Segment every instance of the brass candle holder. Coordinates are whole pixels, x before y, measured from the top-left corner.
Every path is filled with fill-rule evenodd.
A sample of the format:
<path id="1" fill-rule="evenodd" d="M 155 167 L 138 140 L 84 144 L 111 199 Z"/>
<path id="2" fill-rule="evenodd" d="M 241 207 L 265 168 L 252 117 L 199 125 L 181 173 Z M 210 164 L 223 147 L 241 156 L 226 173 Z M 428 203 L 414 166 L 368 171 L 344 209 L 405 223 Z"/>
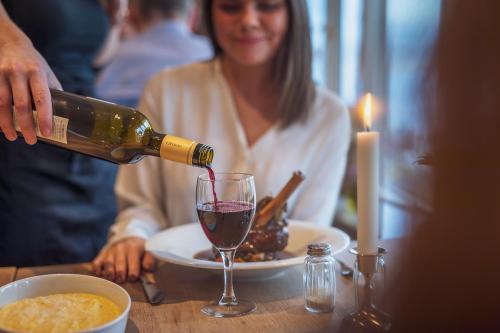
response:
<path id="1" fill-rule="evenodd" d="M 357 251 L 357 248 L 350 249 L 349 252 L 357 256 L 355 263 L 354 280 L 356 311 L 344 318 L 342 323 L 343 331 L 354 332 L 385 332 L 389 330 L 391 326 L 391 319 L 389 315 L 380 309 L 380 303 L 384 296 L 385 288 L 385 268 L 384 255 L 388 252 L 383 248 L 378 247 L 378 254 L 362 254 Z"/>

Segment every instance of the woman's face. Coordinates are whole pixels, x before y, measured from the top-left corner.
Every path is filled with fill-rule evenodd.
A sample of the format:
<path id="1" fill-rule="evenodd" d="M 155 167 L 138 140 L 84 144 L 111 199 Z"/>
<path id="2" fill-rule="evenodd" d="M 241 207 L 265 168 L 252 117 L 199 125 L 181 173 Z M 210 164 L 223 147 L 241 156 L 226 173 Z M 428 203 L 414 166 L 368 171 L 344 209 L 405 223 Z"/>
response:
<path id="1" fill-rule="evenodd" d="M 216 39 L 226 56 L 240 65 L 250 66 L 264 64 L 272 60 L 276 54 L 283 40 L 287 30 L 288 24 L 288 15 L 287 6 L 285 0 L 214 0 L 212 10 L 214 30 Z"/>

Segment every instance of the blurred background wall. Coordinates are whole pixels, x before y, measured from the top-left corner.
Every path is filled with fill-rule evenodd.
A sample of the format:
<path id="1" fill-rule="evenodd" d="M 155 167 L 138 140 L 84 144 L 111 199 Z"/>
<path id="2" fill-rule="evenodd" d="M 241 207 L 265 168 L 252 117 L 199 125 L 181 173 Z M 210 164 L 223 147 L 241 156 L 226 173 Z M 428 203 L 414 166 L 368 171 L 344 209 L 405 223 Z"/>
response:
<path id="1" fill-rule="evenodd" d="M 365 92 L 372 91 L 378 102 L 378 113 L 375 119 L 374 128 L 382 133 L 381 174 L 381 238 L 392 238 L 407 234 L 428 211 L 430 200 L 429 180 L 431 176 L 429 167 L 415 162 L 427 153 L 426 138 L 423 132 L 423 110 L 426 106 L 421 104 L 420 95 L 425 86 L 425 73 L 431 47 L 437 33 L 441 6 L 441 0 L 308 0 L 312 21 L 314 57 L 314 77 L 316 82 L 337 92 L 352 111 L 353 135 L 362 128 L 355 110 L 357 102 Z M 354 235 L 356 219 L 355 211 L 356 185 L 355 181 L 356 167 L 353 155 L 348 167 L 341 200 L 334 223 Z"/>

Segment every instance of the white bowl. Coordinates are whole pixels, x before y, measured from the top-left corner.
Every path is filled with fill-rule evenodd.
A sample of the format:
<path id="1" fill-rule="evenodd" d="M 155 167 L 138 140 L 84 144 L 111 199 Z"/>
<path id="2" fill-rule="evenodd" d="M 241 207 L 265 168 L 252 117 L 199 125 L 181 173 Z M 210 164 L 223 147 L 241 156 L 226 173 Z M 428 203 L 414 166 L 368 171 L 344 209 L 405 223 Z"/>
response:
<path id="1" fill-rule="evenodd" d="M 102 326 L 92 329 L 78 332 L 85 333 L 121 333 L 125 332 L 129 312 L 131 305 L 131 300 L 129 295 L 123 288 L 116 284 L 107 280 L 87 275 L 71 274 L 50 274 L 31 277 L 12 282 L 4 286 L 0 287 L 0 307 L 22 299 L 61 293 L 89 293 L 105 297 L 117 305 L 122 311 L 119 317 L 112 321 Z M 3 330 L 3 332 L 12 332 Z"/>
<path id="2" fill-rule="evenodd" d="M 346 249 L 350 241 L 349 236 L 344 232 L 336 228 L 319 226 L 312 223 L 293 220 L 289 220 L 289 240 L 285 251 L 292 254 L 292 258 L 271 261 L 244 263 L 233 263 L 234 279 L 244 280 L 265 279 L 274 277 L 294 266 L 303 264 L 307 250 L 307 245 L 311 243 L 324 242 L 329 243 L 332 247 L 332 253 L 336 254 Z M 194 255 L 200 252 L 211 248 L 211 244 L 203 232 L 199 223 L 192 223 L 167 229 L 160 232 L 151 237 L 146 243 L 146 250 L 151 252 L 157 258 L 178 265 L 207 269 L 217 273 L 223 271 L 222 263 L 205 260 L 194 259 Z"/>

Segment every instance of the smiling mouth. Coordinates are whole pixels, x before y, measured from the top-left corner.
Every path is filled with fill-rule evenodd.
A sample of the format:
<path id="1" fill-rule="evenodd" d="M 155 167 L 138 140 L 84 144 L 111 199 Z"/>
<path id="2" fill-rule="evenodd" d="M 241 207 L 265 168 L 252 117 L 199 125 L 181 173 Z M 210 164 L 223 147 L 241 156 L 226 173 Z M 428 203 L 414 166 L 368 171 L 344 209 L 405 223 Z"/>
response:
<path id="1" fill-rule="evenodd" d="M 265 38 L 257 37 L 249 37 L 245 38 L 240 38 L 236 39 L 236 42 L 244 44 L 255 44 L 263 41 L 264 39 Z"/>

